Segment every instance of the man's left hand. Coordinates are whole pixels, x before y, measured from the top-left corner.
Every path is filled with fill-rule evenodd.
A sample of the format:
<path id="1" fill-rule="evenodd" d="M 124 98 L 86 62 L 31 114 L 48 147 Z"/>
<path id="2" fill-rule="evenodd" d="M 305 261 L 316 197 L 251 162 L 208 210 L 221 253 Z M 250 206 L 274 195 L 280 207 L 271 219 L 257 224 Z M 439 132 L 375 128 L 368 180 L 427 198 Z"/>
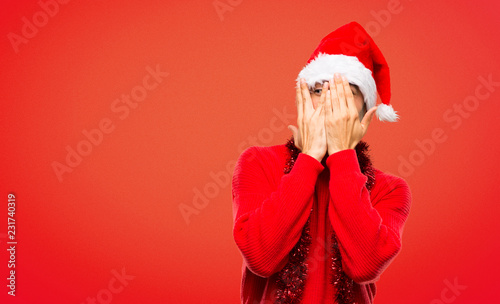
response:
<path id="1" fill-rule="evenodd" d="M 335 77 L 331 79 L 329 83 L 329 88 L 326 96 L 324 112 L 328 152 L 329 155 L 347 149 L 354 149 L 366 133 L 377 107 L 374 107 L 365 114 L 362 121 L 360 121 L 358 111 L 356 108 L 353 95 L 349 83 L 345 77 L 335 73 Z"/>

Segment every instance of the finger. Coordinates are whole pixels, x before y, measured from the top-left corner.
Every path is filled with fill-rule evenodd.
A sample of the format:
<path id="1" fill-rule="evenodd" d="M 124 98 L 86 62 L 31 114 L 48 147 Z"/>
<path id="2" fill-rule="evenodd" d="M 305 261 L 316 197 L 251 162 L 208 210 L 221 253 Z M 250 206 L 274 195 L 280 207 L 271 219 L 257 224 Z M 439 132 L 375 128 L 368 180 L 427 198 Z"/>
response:
<path id="1" fill-rule="evenodd" d="M 314 110 L 309 90 L 308 84 L 307 84 L 304 79 L 303 82 L 301 84 L 302 100 L 303 98 L 304 108 L 303 113 L 305 117 L 310 117 L 312 114 Z"/>
<path id="2" fill-rule="evenodd" d="M 366 134 L 366 130 L 367 130 L 378 107 L 376 106 L 369 110 L 365 115 L 361 123 Z"/>
<path id="3" fill-rule="evenodd" d="M 330 89 L 326 89 L 325 92 L 325 107 L 324 109 L 326 119 L 332 115 L 332 100 L 331 96 L 332 96 Z"/>
<path id="4" fill-rule="evenodd" d="M 296 84 L 295 90 L 296 88 L 296 94 L 295 99 L 296 105 L 298 108 L 299 104 L 299 100 L 301 95 L 300 94 L 300 79 Z"/>
<path id="5" fill-rule="evenodd" d="M 328 89 L 328 83 L 326 80 L 322 85 L 322 92 L 320 98 L 319 104 L 317 106 L 316 111 L 318 108 L 320 104 L 321 106 L 321 110 L 319 113 L 320 121 L 323 121 L 324 116 L 325 118 L 326 110 L 326 96 Z"/>
<path id="6" fill-rule="evenodd" d="M 339 101 L 336 88 L 335 80 L 332 77 L 332 80 L 330 80 L 330 87 L 331 93 L 332 107 L 333 115 L 339 115 L 341 112 L 340 104 Z"/>
<path id="7" fill-rule="evenodd" d="M 299 80 L 299 82 L 297 82 L 297 84 L 295 88 L 296 90 L 296 105 L 299 109 L 299 106 L 301 111 L 303 110 L 302 102 L 301 85 L 301 81 L 303 80 Z"/>
<path id="8" fill-rule="evenodd" d="M 320 102 L 320 103 L 317 104 L 316 109 L 315 109 L 313 114 L 312 116 L 312 120 L 315 120 L 318 116 L 323 115 L 324 104 Z"/>
<path id="9" fill-rule="evenodd" d="M 351 117 L 358 117 L 359 115 L 357 111 L 356 107 L 354 103 L 354 99 L 350 85 L 346 77 L 342 75 L 342 80 L 344 92 L 345 93 L 347 109 L 350 114 Z"/>
<path id="10" fill-rule="evenodd" d="M 343 86 L 343 82 L 341 77 L 340 74 L 336 73 L 335 76 L 335 86 L 337 93 L 339 105 L 340 113 L 343 113 L 347 111 L 347 105 L 345 97 L 345 94 Z"/>
<path id="11" fill-rule="evenodd" d="M 328 90 L 329 82 L 327 81 L 325 81 L 322 86 L 322 92 L 320 98 L 320 103 L 324 104 L 325 103 L 326 95 L 326 91 Z"/>
<path id="12" fill-rule="evenodd" d="M 302 129 L 302 125 L 303 117 L 304 113 L 303 112 L 304 107 L 303 104 L 303 100 L 301 90 L 301 86 L 302 78 L 298 83 L 296 87 L 296 95 L 297 115 L 297 124 L 300 129 Z"/>

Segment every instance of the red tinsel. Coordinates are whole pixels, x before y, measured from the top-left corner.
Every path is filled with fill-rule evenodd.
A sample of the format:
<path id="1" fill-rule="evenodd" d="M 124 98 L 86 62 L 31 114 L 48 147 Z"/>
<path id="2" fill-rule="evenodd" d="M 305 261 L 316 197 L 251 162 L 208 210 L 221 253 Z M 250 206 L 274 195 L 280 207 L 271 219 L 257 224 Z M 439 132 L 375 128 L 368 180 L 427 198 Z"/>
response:
<path id="1" fill-rule="evenodd" d="M 302 231 L 301 237 L 289 254 L 289 261 L 285 266 L 278 274 L 276 283 L 278 288 L 275 299 L 275 303 L 284 304 L 297 304 L 301 302 L 303 291 L 307 277 L 307 264 L 305 263 L 311 242 L 310 229 L 310 216 Z M 354 301 L 353 289 L 355 282 L 349 277 L 345 273 L 342 268 L 342 259 L 335 232 L 333 230 L 332 237 L 332 249 L 331 266 L 332 274 L 331 283 L 334 287 L 336 291 L 335 296 L 336 303 L 343 304 L 356 304 Z M 366 188 L 370 191 L 374 184 L 375 178 L 373 167 L 369 155 L 369 147 L 366 142 L 360 141 L 355 148 L 361 171 L 367 177 Z M 290 153 L 290 157 L 284 169 L 284 173 L 287 174 L 291 171 L 300 152 L 295 146 L 293 137 L 287 141 L 286 146 Z"/>

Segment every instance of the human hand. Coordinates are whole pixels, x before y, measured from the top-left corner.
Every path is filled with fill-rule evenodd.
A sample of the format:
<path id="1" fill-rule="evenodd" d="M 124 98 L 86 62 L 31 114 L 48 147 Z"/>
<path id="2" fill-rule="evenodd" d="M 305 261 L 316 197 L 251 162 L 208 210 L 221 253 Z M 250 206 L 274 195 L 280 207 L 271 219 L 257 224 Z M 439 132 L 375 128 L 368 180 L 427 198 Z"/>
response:
<path id="1" fill-rule="evenodd" d="M 315 109 L 314 109 L 308 86 L 304 79 L 300 79 L 300 85 L 296 85 L 296 103 L 298 115 L 297 120 L 298 128 L 292 125 L 287 126 L 289 130 L 292 131 L 295 142 L 295 146 L 302 151 L 302 153 L 310 155 L 321 162 L 327 150 L 327 145 L 325 127 L 325 115 L 323 114 L 323 110 L 328 86 L 328 82 L 324 82 L 320 101 Z"/>
<path id="2" fill-rule="evenodd" d="M 328 154 L 331 155 L 342 150 L 350 149 L 354 149 L 359 142 L 366 133 L 377 107 L 374 107 L 365 114 L 362 121 L 360 122 L 358 110 L 356 108 L 353 95 L 349 83 L 345 77 L 336 73 L 334 77 L 330 80 L 329 85 L 330 89 L 327 91 L 324 110 Z"/>

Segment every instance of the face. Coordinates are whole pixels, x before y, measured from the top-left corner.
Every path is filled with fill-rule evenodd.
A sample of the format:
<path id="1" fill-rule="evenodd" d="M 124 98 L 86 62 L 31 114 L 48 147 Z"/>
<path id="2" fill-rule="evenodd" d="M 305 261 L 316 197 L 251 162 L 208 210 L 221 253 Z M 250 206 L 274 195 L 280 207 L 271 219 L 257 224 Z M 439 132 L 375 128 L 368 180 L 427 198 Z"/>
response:
<path id="1" fill-rule="evenodd" d="M 357 85 L 350 84 L 350 87 L 353 94 L 354 100 L 357 110 L 358 111 L 360 120 L 362 120 L 363 117 L 366 112 L 366 104 L 364 103 L 364 99 L 363 95 L 359 89 Z M 313 104 L 314 109 L 316 109 L 317 105 L 320 101 L 320 99 L 322 91 L 322 83 L 316 83 L 315 87 L 311 92 L 311 97 Z"/>

